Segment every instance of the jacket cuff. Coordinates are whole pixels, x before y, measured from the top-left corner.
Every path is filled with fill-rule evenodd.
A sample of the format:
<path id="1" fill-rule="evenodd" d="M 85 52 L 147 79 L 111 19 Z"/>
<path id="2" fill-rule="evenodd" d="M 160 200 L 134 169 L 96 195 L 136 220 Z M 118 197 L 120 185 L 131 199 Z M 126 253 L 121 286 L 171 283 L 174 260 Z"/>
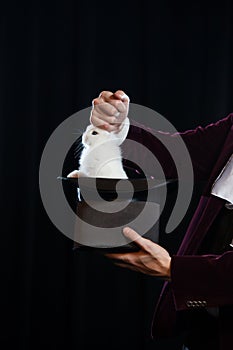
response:
<path id="1" fill-rule="evenodd" d="M 222 298 L 224 298 L 224 293 L 218 285 L 218 279 L 216 275 L 216 270 L 214 267 L 217 256 L 212 255 L 204 256 L 173 256 L 171 262 L 171 284 L 176 310 L 183 310 L 193 308 L 199 308 L 217 306 Z"/>

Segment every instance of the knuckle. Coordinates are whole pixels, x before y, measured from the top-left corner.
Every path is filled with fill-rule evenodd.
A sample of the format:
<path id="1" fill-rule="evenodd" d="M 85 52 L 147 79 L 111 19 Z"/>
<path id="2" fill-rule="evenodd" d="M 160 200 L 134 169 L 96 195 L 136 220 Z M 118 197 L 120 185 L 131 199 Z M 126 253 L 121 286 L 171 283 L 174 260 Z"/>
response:
<path id="1" fill-rule="evenodd" d="M 91 113 L 90 118 L 90 120 L 91 124 L 92 124 L 96 126 L 98 119 L 93 113 Z"/>
<path id="2" fill-rule="evenodd" d="M 110 123 L 114 124 L 116 121 L 115 117 L 110 117 L 108 118 L 109 122 Z"/>
<path id="3" fill-rule="evenodd" d="M 116 108 L 121 111 L 124 111 L 125 110 L 125 106 L 122 101 L 116 101 Z"/>
<path id="4" fill-rule="evenodd" d="M 104 98 L 108 97 L 113 93 L 109 91 L 105 91 L 105 90 L 101 92 L 99 96 L 100 97 Z"/>
<path id="5" fill-rule="evenodd" d="M 122 90 L 117 90 L 116 93 L 120 95 L 121 95 L 121 97 L 128 100 L 129 102 L 129 96 Z"/>
<path id="6" fill-rule="evenodd" d="M 97 111 L 93 108 L 90 113 L 90 116 L 91 118 L 95 117 L 96 112 Z"/>
<path id="7" fill-rule="evenodd" d="M 92 105 L 94 105 L 94 106 L 100 103 L 100 99 L 98 98 L 96 98 L 92 100 Z"/>
<path id="8" fill-rule="evenodd" d="M 126 93 L 122 90 L 117 90 L 116 93 L 123 94 L 124 94 Z"/>
<path id="9" fill-rule="evenodd" d="M 143 239 L 142 237 L 142 242 L 143 246 L 146 251 L 150 251 L 151 250 L 151 246 L 150 242 L 146 239 Z"/>
<path id="10" fill-rule="evenodd" d="M 114 115 L 117 111 L 115 107 L 111 107 L 109 110 L 110 115 Z"/>
<path id="11" fill-rule="evenodd" d="M 113 101 L 115 102 L 115 107 L 118 108 L 122 105 L 122 102 L 118 100 Z"/>
<path id="12" fill-rule="evenodd" d="M 124 255 L 122 258 L 123 262 L 128 263 L 130 263 L 130 259 L 128 255 Z"/>
<path id="13" fill-rule="evenodd" d="M 105 89 L 104 91 L 101 91 L 100 95 L 99 93 L 99 97 L 100 97 L 104 96 L 102 95 L 106 93 Z"/>

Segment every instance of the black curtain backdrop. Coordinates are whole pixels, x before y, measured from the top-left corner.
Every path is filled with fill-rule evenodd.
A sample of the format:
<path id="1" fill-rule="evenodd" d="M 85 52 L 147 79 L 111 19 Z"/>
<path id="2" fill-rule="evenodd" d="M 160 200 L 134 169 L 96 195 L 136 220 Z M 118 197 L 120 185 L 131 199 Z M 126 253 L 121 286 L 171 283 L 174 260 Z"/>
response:
<path id="1" fill-rule="evenodd" d="M 86 252 L 78 253 L 72 250 L 73 242 L 56 229 L 46 214 L 39 194 L 38 173 L 41 155 L 47 140 L 55 128 L 70 115 L 91 105 L 91 101 L 103 90 L 123 89 L 130 97 L 131 102 L 147 106 L 162 114 L 180 131 L 216 121 L 233 111 L 233 1 L 209 2 L 146 1 L 118 2 L 101 1 L 97 2 L 70 0 L 44 2 L 36 0 L 30 2 L 10 2 L 1 5 L 0 22 L 0 107 L 1 114 L 0 145 L 1 169 L 0 175 L 1 207 L 1 334 L 0 347 L 4 350 L 13 346 L 17 349 L 78 349 L 83 350 L 99 346 L 103 349 L 159 349 L 180 349 L 181 338 L 164 341 L 151 341 L 150 336 L 150 325 L 155 305 L 162 285 L 161 281 L 118 268 L 102 256 Z M 171 252 L 175 252 L 185 229 L 180 227 L 164 244 Z"/>

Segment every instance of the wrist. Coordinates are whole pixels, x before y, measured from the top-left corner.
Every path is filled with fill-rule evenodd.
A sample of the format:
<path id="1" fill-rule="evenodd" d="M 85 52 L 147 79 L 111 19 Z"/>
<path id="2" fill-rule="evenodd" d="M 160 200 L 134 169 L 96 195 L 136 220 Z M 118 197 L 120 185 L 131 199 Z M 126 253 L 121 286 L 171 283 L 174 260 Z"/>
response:
<path id="1" fill-rule="evenodd" d="M 166 264 L 165 273 L 165 278 L 169 281 L 171 281 L 171 257 L 169 257 Z"/>
<path id="2" fill-rule="evenodd" d="M 123 119 L 121 123 L 119 123 L 118 128 L 118 132 L 120 132 L 123 128 L 127 130 L 128 130 L 130 125 L 130 121 L 128 117 L 125 117 L 124 121 Z"/>
<path id="3" fill-rule="evenodd" d="M 119 145 L 123 143 L 127 137 L 129 131 L 130 123 L 129 118 L 127 117 L 121 122 L 123 123 L 119 124 L 118 129 L 115 133 L 116 137 L 118 138 L 120 142 L 119 141 Z"/>

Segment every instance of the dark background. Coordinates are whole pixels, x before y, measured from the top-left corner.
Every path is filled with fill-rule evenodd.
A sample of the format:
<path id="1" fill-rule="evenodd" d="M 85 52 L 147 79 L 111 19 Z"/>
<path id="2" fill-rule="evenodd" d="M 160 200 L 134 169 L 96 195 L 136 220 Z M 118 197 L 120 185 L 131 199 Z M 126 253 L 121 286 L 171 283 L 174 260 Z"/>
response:
<path id="1" fill-rule="evenodd" d="M 38 172 L 41 155 L 47 140 L 53 131 L 61 122 L 74 113 L 91 105 L 91 101 L 103 90 L 123 89 L 130 97 L 131 102 L 147 106 L 162 114 L 180 131 L 217 121 L 233 111 L 233 1 L 209 2 L 146 1 L 118 2 L 101 1 L 97 2 L 68 0 L 43 2 L 36 0 L 31 2 L 10 2 L 1 6 L 0 23 L 0 146 L 1 168 L 0 176 L 1 206 L 1 325 L 0 347 L 4 350 L 13 346 L 17 349 L 87 349 L 99 346 L 103 349 L 178 349 L 180 339 L 165 341 L 151 341 L 150 336 L 150 324 L 162 282 L 136 273 L 117 268 L 100 256 L 84 252 L 79 254 L 72 250 L 73 243 L 55 228 L 46 214 L 40 198 L 38 182 Z M 175 251 L 184 232 L 180 231 L 167 242 L 170 252 Z"/>

